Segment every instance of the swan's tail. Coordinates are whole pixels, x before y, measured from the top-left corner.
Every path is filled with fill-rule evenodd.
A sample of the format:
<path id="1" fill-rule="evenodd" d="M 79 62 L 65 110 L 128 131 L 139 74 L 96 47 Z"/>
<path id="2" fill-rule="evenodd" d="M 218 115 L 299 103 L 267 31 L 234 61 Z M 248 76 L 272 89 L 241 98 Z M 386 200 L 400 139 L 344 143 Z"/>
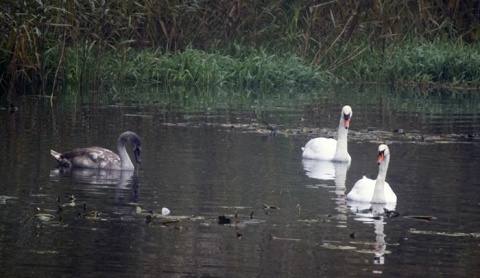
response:
<path id="1" fill-rule="evenodd" d="M 60 161 L 61 157 L 61 153 L 59 153 L 53 150 L 51 150 L 51 155 L 58 161 Z"/>
<path id="2" fill-rule="evenodd" d="M 51 155 L 55 158 L 58 163 L 58 166 L 56 166 L 62 170 L 60 171 L 64 171 L 70 169 L 72 166 L 71 162 L 67 159 L 66 158 L 62 158 L 62 154 L 53 150 L 51 150 Z"/>

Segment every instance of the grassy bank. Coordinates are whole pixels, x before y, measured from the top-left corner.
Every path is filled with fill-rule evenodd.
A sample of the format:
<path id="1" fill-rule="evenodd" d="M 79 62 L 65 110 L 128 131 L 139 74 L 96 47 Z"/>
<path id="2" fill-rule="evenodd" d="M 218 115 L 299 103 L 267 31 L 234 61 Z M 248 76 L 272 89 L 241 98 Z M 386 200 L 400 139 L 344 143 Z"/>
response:
<path id="1" fill-rule="evenodd" d="M 467 44 L 461 41 L 457 42 L 437 41 L 428 43 L 415 41 L 393 46 L 389 52 L 378 52 L 374 49 L 370 49 L 364 53 L 360 55 L 348 65 L 339 67 L 336 71 L 335 75 L 347 76 L 349 80 L 354 80 L 358 82 L 381 82 L 394 84 L 400 86 L 411 86 L 426 87 L 478 89 L 480 85 L 480 56 L 479 45 L 475 45 Z"/>
<path id="2" fill-rule="evenodd" d="M 225 86 L 260 87 L 264 88 L 277 87 L 296 87 L 313 86 L 331 81 L 331 76 L 325 71 L 313 66 L 294 54 L 283 54 L 279 55 L 269 54 L 266 50 L 260 49 L 232 47 L 237 49 L 228 53 L 210 52 L 188 48 L 182 52 L 172 53 L 162 53 L 149 50 L 138 51 L 131 49 L 123 56 L 119 56 L 117 52 L 111 51 L 104 54 L 100 69 L 95 68 L 98 61 L 93 56 L 86 59 L 79 59 L 79 55 L 72 55 L 66 59 L 67 69 L 78 69 L 78 65 L 88 64 L 83 66 L 86 70 L 72 70 L 67 76 L 67 83 L 80 85 L 82 78 L 92 81 L 88 84 L 102 87 L 109 86 L 115 83 L 134 84 L 190 85 L 198 87 Z"/>
<path id="3" fill-rule="evenodd" d="M 81 78 L 89 80 L 88 86 L 107 87 L 115 83 L 135 84 L 189 85 L 198 87 L 221 86 L 239 86 L 247 88 L 257 87 L 266 88 L 288 87 L 297 88 L 320 85 L 329 83 L 362 82 L 390 83 L 399 86 L 407 86 L 475 89 L 480 86 L 480 52 L 477 47 L 463 43 L 439 42 L 425 43 L 414 42 L 398 45 L 389 53 L 378 52 L 374 49 L 368 49 L 349 62 L 338 65 L 333 69 L 329 69 L 332 65 L 328 63 L 312 64 L 293 53 L 275 53 L 274 49 L 262 49 L 250 48 L 234 45 L 227 51 L 213 51 L 209 52 L 188 48 L 182 52 L 172 53 L 161 53 L 147 50 L 137 51 L 132 49 L 122 57 L 112 51 L 105 54 L 100 62 L 93 56 L 81 61 L 78 55 L 67 56 L 66 63 L 68 69 L 76 69 L 69 72 L 66 83 L 81 86 Z M 78 70 L 78 64 L 85 64 L 85 71 Z M 99 70 L 95 65 L 99 63 L 103 66 Z M 337 51 L 349 51 L 341 49 Z"/>
<path id="4" fill-rule="evenodd" d="M 101 90 L 106 86 L 121 83 L 166 83 L 202 86 L 301 86 L 343 81 L 434 84 L 474 87 L 478 86 L 478 44 L 480 37 L 480 3 L 476 1 L 449 0 L 445 1 L 352 1 L 344 0 L 322 1 L 201 1 L 195 0 L 93 1 L 24 1 L 6 0 L 0 7 L 0 93 L 15 94 L 29 92 L 49 95 L 55 92 L 60 93 L 66 85 L 78 86 L 82 90 Z"/>

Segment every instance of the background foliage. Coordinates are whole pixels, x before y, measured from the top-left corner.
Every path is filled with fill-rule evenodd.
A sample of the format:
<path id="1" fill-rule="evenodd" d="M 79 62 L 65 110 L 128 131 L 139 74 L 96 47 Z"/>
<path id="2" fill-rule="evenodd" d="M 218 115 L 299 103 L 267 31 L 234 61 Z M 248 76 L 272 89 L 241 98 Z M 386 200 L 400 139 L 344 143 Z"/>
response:
<path id="1" fill-rule="evenodd" d="M 206 0 L 153 0 L 119 1 L 94 0 L 86 1 L 42 0 L 28 1 L 4 0 L 0 7 L 0 92 L 33 91 L 43 93 L 60 89 L 68 83 L 79 87 L 100 88 L 104 85 L 119 81 L 136 82 L 192 82 L 205 85 L 233 83 L 237 82 L 258 85 L 275 84 L 285 79 L 289 67 L 296 64 L 308 73 L 295 73 L 286 84 L 301 83 L 310 78 L 315 82 L 323 80 L 329 73 L 362 81 L 395 80 L 439 82 L 473 82 L 480 79 L 478 71 L 480 64 L 477 47 L 480 36 L 480 1 L 440 0 L 396 1 L 366 0 L 299 1 L 235 0 L 210 1 Z M 433 60 L 420 65 L 416 62 L 428 57 Z M 282 64 L 289 65 L 282 70 L 269 72 Z"/>

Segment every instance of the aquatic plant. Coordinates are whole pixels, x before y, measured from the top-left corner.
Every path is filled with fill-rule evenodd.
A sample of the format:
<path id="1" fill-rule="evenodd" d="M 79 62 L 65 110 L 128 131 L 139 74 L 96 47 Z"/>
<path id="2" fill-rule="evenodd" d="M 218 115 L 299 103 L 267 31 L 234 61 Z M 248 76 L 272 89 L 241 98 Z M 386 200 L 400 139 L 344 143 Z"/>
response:
<path id="1" fill-rule="evenodd" d="M 0 7 L 0 93 L 31 92 L 49 95 L 74 83 L 81 91 L 85 88 L 101 89 L 106 85 L 119 82 L 165 82 L 166 78 L 175 83 L 196 81 L 198 86 L 235 83 L 250 86 L 269 86 L 273 84 L 306 84 L 313 71 L 321 70 L 314 77 L 330 72 L 338 77 L 377 80 L 383 77 L 393 78 L 391 71 L 401 65 L 386 67 L 382 65 L 398 54 L 397 50 L 413 40 L 429 43 L 438 39 L 475 44 L 480 40 L 480 3 L 476 1 L 449 0 L 442 2 L 425 0 L 417 1 L 361 1 L 339 0 L 319 3 L 315 1 L 225 1 L 174 0 L 160 1 L 83 1 L 37 0 L 32 2 L 5 0 Z M 461 76 L 445 76 L 445 69 L 435 69 L 413 74 L 426 79 L 459 82 L 476 78 L 476 73 L 458 71 L 457 57 L 453 55 L 444 59 L 441 67 Z M 237 48 L 245 55 L 244 49 L 256 49 L 241 59 L 234 54 Z M 229 73 L 215 73 L 230 65 Z M 156 67 L 159 60 L 166 69 Z M 404 63 L 401 73 L 409 71 Z M 136 69 L 143 62 L 147 67 Z M 288 70 L 294 64 L 302 65 Z M 430 66 L 440 67 L 438 63 Z"/>
<path id="2" fill-rule="evenodd" d="M 463 43 L 454 43 L 436 42 L 407 47 L 397 51 L 388 64 L 388 74 L 391 79 L 421 82 L 447 82 L 455 84 L 473 82 L 478 83 L 480 80 L 480 53 L 479 49 Z"/>
<path id="3" fill-rule="evenodd" d="M 205 51 L 188 48 L 184 51 L 176 53 L 163 53 L 146 50 L 140 51 L 129 51 L 126 59 L 121 58 L 114 52 L 108 52 L 104 54 L 104 63 L 102 72 L 96 73 L 96 78 L 101 80 L 102 84 L 112 84 L 119 81 L 129 84 L 143 84 L 181 85 L 190 84 L 199 88 L 213 86 L 236 86 L 240 84 L 244 87 L 261 87 L 265 88 L 280 87 L 303 87 L 328 82 L 330 77 L 328 72 L 320 70 L 315 66 L 309 65 L 302 59 L 294 54 L 273 55 L 263 49 L 239 48 L 232 55 L 222 54 L 218 52 L 210 53 Z M 78 83 L 79 79 L 76 71 L 68 76 L 68 83 Z M 90 68 L 93 67 L 94 59 L 90 57 L 83 62 L 92 64 Z M 74 60 L 68 62 L 75 65 L 80 64 L 74 55 Z M 77 69 L 76 65 L 70 68 Z"/>

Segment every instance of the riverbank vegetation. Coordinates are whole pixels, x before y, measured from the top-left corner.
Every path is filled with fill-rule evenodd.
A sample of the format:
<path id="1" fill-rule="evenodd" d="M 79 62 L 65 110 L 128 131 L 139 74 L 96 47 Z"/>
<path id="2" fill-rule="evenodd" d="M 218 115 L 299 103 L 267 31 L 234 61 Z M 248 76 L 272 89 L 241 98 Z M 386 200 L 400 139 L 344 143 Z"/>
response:
<path id="1" fill-rule="evenodd" d="M 321 1 L 254 1 L 239 0 L 227 1 L 176 0 L 110 1 L 99 0 L 85 1 L 38 0 L 28 1 L 5 0 L 0 9 L 0 93 L 21 94 L 28 92 L 49 95 L 62 92 L 66 86 L 76 86 L 81 91 L 102 90 L 118 84 L 152 84 L 196 86 L 291 87 L 312 86 L 334 82 L 377 82 L 394 84 L 400 86 L 451 86 L 477 89 L 480 84 L 480 3 L 476 1 L 447 0 L 393 1 L 355 1 L 343 0 Z"/>

